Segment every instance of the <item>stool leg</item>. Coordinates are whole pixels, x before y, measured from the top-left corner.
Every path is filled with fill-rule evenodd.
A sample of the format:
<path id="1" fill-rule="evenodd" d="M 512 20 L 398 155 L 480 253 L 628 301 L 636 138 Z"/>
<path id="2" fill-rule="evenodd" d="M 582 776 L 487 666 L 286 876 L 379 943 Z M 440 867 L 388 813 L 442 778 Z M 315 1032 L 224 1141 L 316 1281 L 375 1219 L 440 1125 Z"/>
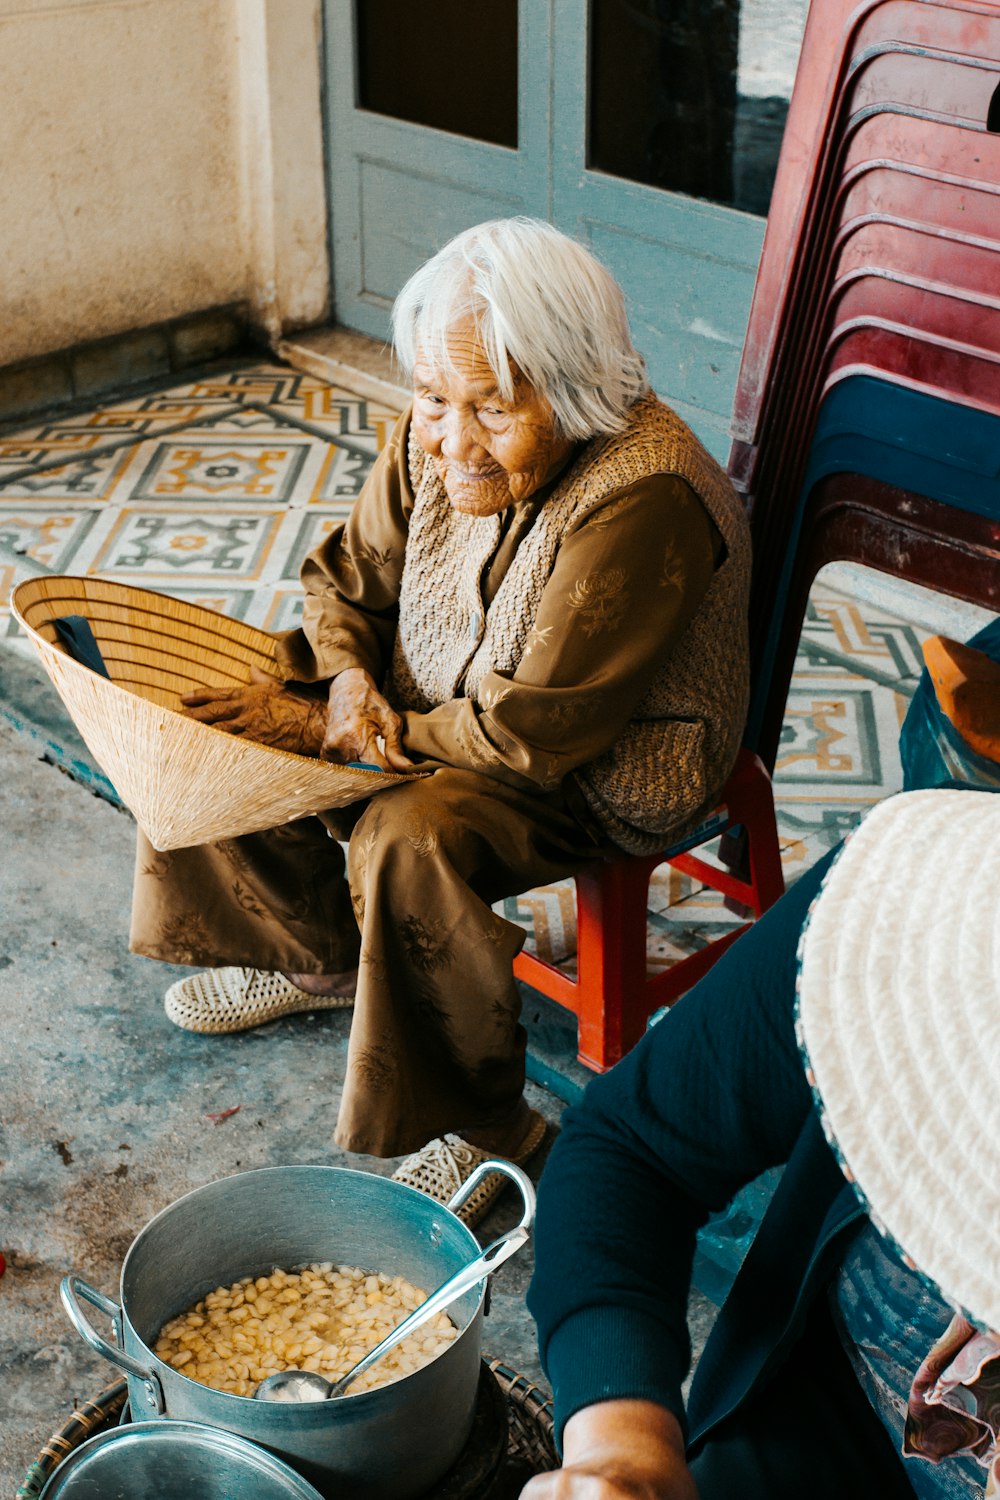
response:
<path id="1" fill-rule="evenodd" d="M 602 866 L 597 873 L 577 873 L 577 908 L 579 1061 L 601 1072 L 614 1065 L 642 1036 L 649 1011 L 646 989 L 646 907 L 650 869 L 644 861 L 616 860 Z"/>
<path id="2" fill-rule="evenodd" d="M 760 917 L 785 891 L 772 789 L 769 777 L 760 759 L 744 748 L 739 753 L 735 770 L 727 785 L 725 796 L 732 824 L 740 826 L 744 833 L 748 867 L 749 895 L 753 912 Z"/>
<path id="3" fill-rule="evenodd" d="M 719 843 L 718 856 L 720 863 L 739 879 L 746 882 L 750 880 L 749 863 L 749 841 L 747 828 L 739 825 L 734 825 L 723 833 Z M 723 903 L 726 910 L 745 920 L 753 914 L 753 908 L 747 906 L 734 897 L 726 896 Z"/>
<path id="4" fill-rule="evenodd" d="M 773 810 L 769 809 L 770 831 L 766 825 L 766 815 L 762 815 L 763 830 L 751 830 L 749 845 L 751 866 L 751 882 L 756 894 L 756 910 L 758 916 L 769 909 L 784 894 L 785 886 Z"/>

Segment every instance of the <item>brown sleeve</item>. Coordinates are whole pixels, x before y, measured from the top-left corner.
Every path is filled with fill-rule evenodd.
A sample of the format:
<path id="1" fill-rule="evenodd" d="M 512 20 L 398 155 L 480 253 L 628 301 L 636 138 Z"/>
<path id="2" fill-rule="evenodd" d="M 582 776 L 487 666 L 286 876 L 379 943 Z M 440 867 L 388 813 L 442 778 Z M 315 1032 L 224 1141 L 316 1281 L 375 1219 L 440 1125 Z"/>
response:
<path id="1" fill-rule="evenodd" d="M 609 749 L 621 735 L 659 667 L 683 633 L 705 595 L 713 576 L 719 534 L 695 492 L 677 475 L 655 475 L 611 497 L 563 540 L 523 657 L 512 677 L 492 673 L 481 685 L 478 704 L 462 697 L 428 712 L 405 714 L 406 751 L 445 764 L 476 770 L 516 783 L 554 789 L 566 774 Z"/>
<path id="2" fill-rule="evenodd" d="M 413 504 L 407 468 L 407 447 L 410 411 L 400 417 L 344 523 L 337 524 L 324 541 L 304 561 L 300 576 L 306 594 L 301 629 L 289 632 L 278 644 L 278 658 L 291 677 L 304 683 L 329 679 L 350 667 L 361 666 L 380 683 L 387 668 L 396 628 L 399 592 L 409 520 Z"/>

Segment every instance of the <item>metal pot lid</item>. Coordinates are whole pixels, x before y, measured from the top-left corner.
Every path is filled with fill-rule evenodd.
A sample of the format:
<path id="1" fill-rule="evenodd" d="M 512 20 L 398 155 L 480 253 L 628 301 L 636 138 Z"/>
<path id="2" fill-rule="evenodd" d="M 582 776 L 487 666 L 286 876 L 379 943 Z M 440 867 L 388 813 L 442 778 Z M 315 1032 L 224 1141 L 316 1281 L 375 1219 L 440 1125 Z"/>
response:
<path id="1" fill-rule="evenodd" d="M 287 1464 L 251 1441 L 200 1423 L 177 1420 L 153 1420 L 114 1429 L 87 1440 L 61 1463 L 43 1488 L 40 1500 L 147 1500 L 154 1495 L 163 1500 L 186 1500 L 194 1493 L 202 1500 L 229 1500 L 236 1494 L 243 1500 L 323 1500 L 317 1491 Z"/>

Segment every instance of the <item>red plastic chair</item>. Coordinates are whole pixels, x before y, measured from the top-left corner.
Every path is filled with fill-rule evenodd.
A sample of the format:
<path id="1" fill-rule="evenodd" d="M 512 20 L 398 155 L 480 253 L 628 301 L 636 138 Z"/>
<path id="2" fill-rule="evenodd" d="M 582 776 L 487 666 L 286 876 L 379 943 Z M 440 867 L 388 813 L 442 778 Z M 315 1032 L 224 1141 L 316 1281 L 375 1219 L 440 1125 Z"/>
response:
<path id="1" fill-rule="evenodd" d="M 965 122 L 974 127 L 985 124 L 997 81 L 995 56 L 981 53 L 963 56 L 906 44 L 885 44 L 884 49 L 858 58 L 851 72 L 845 94 L 845 108 L 851 115 L 867 110 L 885 110 L 908 107 L 925 115 L 933 114 L 945 123 Z M 993 27 L 996 43 L 1000 46 L 1000 24 Z"/>
<path id="2" fill-rule="evenodd" d="M 578 1015 L 578 1061 L 600 1073 L 612 1066 L 641 1038 L 653 1010 L 673 1003 L 705 974 L 750 923 L 743 923 L 661 973 L 647 977 L 646 926 L 649 881 L 654 870 L 666 862 L 759 916 L 779 898 L 784 888 L 770 776 L 759 758 L 747 749 L 741 749 L 718 806 L 683 842 L 657 855 L 614 859 L 576 875 L 577 923 L 577 976 L 575 980 L 544 960 L 523 951 L 514 961 L 515 977 Z M 746 880 L 688 852 L 737 827 L 745 829 L 748 873 Z"/>
<path id="3" fill-rule="evenodd" d="M 914 330 L 919 335 L 967 343 L 978 349 L 1000 351 L 1000 295 L 987 299 L 954 288 L 902 279 L 894 270 L 874 269 L 831 289 L 829 301 L 831 332 L 828 343 L 847 327 L 874 323 L 877 319 Z"/>
<path id="4" fill-rule="evenodd" d="M 866 130 L 872 112 L 882 112 L 886 131 L 894 136 L 893 113 L 927 114 L 948 131 L 964 126 L 983 133 L 994 96 L 1000 41 L 1000 24 L 995 3 L 887 3 L 883 0 L 833 0 L 810 10 L 783 142 L 734 402 L 729 472 L 740 491 L 748 496 L 762 488 L 755 477 L 761 438 L 768 427 L 782 429 L 771 410 L 788 383 L 781 373 L 788 364 L 797 326 L 811 326 L 804 295 L 817 247 L 826 241 L 820 226 L 841 175 L 843 145 L 855 131 Z"/>
<path id="5" fill-rule="evenodd" d="M 822 372 L 821 400 L 836 382 L 855 374 L 866 373 L 1000 416 L 1000 351 L 982 350 L 918 333 L 872 323 L 843 331 L 828 347 Z"/>
<path id="6" fill-rule="evenodd" d="M 839 233 L 853 222 L 876 216 L 889 221 L 894 219 L 952 230 L 966 238 L 979 237 L 994 244 L 1000 236 L 1000 182 L 991 184 L 963 180 L 954 173 L 947 177 L 936 175 L 926 169 L 907 165 L 874 163 L 858 169 L 848 178 L 844 178 L 834 206 L 834 219 Z"/>
<path id="7" fill-rule="evenodd" d="M 830 272 L 832 285 L 875 266 L 890 268 L 911 279 L 922 278 L 974 292 L 987 292 L 995 285 L 997 274 L 997 251 L 978 243 L 969 243 L 957 235 L 936 227 L 873 220 L 845 227 L 836 245 Z"/>
<path id="8" fill-rule="evenodd" d="M 994 184 L 1000 181 L 1000 137 L 955 124 L 948 124 L 934 118 L 908 114 L 883 113 L 874 115 L 868 114 L 846 128 L 838 177 L 839 183 L 846 183 L 873 162 L 911 166 L 944 178 L 957 177 L 965 181 Z"/>

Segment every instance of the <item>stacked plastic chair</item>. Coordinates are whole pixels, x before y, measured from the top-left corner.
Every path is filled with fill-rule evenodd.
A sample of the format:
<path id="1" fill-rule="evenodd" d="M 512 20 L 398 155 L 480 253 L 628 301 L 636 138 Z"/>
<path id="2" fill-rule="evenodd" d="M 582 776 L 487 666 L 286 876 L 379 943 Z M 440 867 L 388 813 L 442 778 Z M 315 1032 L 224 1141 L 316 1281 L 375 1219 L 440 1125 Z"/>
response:
<path id="1" fill-rule="evenodd" d="M 834 559 L 861 563 L 1000 611 L 1000 0 L 813 0 L 782 148 L 735 401 L 730 472 L 750 511 L 756 553 L 752 616 L 755 686 L 747 741 L 772 766 L 809 588 L 820 567 Z"/>

